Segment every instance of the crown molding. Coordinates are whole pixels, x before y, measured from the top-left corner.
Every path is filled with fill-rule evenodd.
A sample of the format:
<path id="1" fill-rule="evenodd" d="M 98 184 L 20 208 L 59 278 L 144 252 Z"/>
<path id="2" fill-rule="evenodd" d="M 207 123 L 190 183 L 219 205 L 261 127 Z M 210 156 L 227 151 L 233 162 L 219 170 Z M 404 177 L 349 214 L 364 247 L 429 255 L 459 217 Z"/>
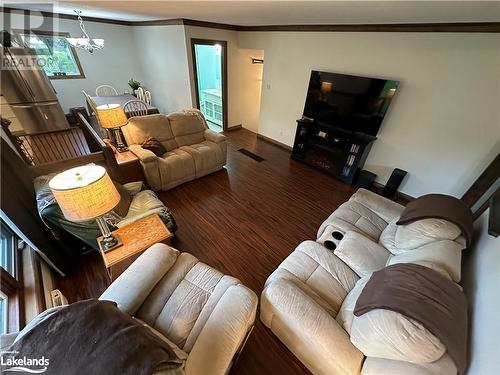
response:
<path id="1" fill-rule="evenodd" d="M 144 21 L 127 21 L 93 17 L 84 17 L 85 22 L 94 22 L 127 26 L 162 26 L 183 25 L 228 30 L 250 32 L 352 32 L 438 32 L 461 33 L 500 33 L 500 22 L 475 22 L 453 23 L 409 23 L 387 24 L 347 24 L 325 25 L 278 25 L 246 26 L 211 22 L 181 18 L 175 19 L 152 20 Z M 43 16 L 64 19 L 77 20 L 77 16 L 73 15 L 40 11 L 32 11 L 39 13 Z M 0 7 L 1 12 L 15 14 L 24 14 L 29 11 L 24 9 L 7 7 Z"/>

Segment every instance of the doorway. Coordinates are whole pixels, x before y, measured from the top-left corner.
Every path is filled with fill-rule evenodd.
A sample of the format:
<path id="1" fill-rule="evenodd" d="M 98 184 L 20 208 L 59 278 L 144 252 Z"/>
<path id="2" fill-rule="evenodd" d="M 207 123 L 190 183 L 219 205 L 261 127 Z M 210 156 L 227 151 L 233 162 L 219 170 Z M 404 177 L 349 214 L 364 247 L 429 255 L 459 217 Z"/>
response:
<path id="1" fill-rule="evenodd" d="M 193 66 L 197 106 L 204 115 L 207 121 L 209 128 L 217 132 L 221 132 L 227 129 L 227 41 L 222 41 L 199 39 L 191 39 L 191 46 L 193 57 Z"/>

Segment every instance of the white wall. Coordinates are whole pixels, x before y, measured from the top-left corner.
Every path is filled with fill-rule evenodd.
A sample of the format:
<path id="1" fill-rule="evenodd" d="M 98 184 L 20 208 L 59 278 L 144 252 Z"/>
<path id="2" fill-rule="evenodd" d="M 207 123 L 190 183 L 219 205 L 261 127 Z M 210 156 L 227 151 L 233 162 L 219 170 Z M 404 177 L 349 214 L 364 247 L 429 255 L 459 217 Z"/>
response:
<path id="1" fill-rule="evenodd" d="M 191 26 L 185 26 L 185 34 L 187 49 L 187 56 L 188 60 L 191 84 L 192 105 L 196 107 L 196 98 L 192 57 L 191 42 L 191 38 L 227 41 L 228 99 L 228 127 L 232 127 L 240 124 L 244 127 L 256 132 L 258 128 L 258 120 L 260 109 L 260 98 L 262 69 L 262 65 L 254 65 L 250 62 L 252 57 L 259 58 L 263 58 L 263 50 L 246 50 L 238 48 L 238 32 L 230 30 L 224 30 Z"/>
<path id="2" fill-rule="evenodd" d="M 153 105 L 157 106 L 162 113 L 169 113 L 178 110 L 192 107 L 191 90 L 186 49 L 186 44 L 184 26 L 180 25 L 165 26 L 131 27 L 134 38 L 132 42 L 135 52 L 139 58 L 142 69 L 143 84 L 152 94 Z"/>
<path id="3" fill-rule="evenodd" d="M 401 81 L 400 90 L 394 99 L 364 168 L 377 173 L 379 182 L 385 183 L 393 168 L 398 167 L 408 171 L 409 175 L 402 187 L 403 192 L 415 196 L 431 192 L 439 192 L 460 196 L 500 149 L 500 36 L 496 34 L 422 33 L 334 33 L 298 32 L 239 32 L 239 47 L 264 49 L 265 59 L 259 133 L 288 145 L 292 145 L 296 127 L 295 120 L 301 117 L 311 69 L 396 79 Z"/>
<path id="4" fill-rule="evenodd" d="M 475 243 L 472 249 L 464 251 L 463 268 L 463 286 L 469 302 L 470 362 L 468 375 L 495 375 L 500 374 L 500 362 L 499 358 L 500 338 L 500 239 L 489 235 L 487 231 L 489 211 L 486 211 L 475 223 Z"/>
<path id="5" fill-rule="evenodd" d="M 141 80 L 140 60 L 136 53 L 132 31 L 131 27 L 118 25 L 90 22 L 84 22 L 90 37 L 105 38 L 105 48 L 91 55 L 87 52 L 82 50 L 77 51 L 85 75 L 85 79 L 69 79 L 51 80 L 56 91 L 62 107 L 66 113 L 70 107 L 86 106 L 81 90 L 85 90 L 91 95 L 95 95 L 95 90 L 98 85 L 105 84 L 110 84 L 120 92 L 129 89 L 127 82 L 132 77 Z M 68 32 L 74 37 L 78 37 L 82 34 L 77 21 L 63 19 L 59 20 L 53 19 L 55 30 L 62 32 Z M 24 18 L 18 14 L 11 14 L 11 27 L 17 29 L 24 28 Z M 32 27 L 38 27 L 41 23 L 39 16 L 32 16 L 30 20 Z M 0 17 L 5 16 L 1 12 Z"/>

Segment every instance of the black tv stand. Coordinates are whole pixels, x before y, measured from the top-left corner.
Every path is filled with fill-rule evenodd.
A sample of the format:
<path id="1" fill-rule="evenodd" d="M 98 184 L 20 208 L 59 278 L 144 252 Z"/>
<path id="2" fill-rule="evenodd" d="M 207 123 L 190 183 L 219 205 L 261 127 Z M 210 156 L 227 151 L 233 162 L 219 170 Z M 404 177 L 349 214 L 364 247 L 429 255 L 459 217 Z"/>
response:
<path id="1" fill-rule="evenodd" d="M 377 137 L 361 133 L 348 131 L 331 125 L 308 119 L 299 119 L 297 122 L 297 129 L 293 148 L 291 158 L 323 170 L 344 182 L 349 184 L 353 183 L 358 170 L 362 168 L 373 143 Z"/>

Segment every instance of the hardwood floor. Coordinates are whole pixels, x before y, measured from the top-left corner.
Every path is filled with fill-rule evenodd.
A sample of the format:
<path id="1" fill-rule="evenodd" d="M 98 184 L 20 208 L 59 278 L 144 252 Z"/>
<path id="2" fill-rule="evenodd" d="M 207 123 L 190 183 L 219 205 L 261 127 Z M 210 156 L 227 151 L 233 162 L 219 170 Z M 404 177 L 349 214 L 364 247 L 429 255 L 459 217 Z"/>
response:
<path id="1" fill-rule="evenodd" d="M 315 238 L 317 229 L 323 220 L 342 203 L 349 199 L 355 188 L 346 185 L 325 174 L 290 159 L 286 150 L 257 138 L 255 134 L 243 129 L 227 133 L 229 140 L 227 169 L 158 194 L 173 213 L 179 227 L 171 245 L 182 251 L 190 252 L 204 262 L 236 278 L 260 295 L 266 279 L 289 253 L 302 241 Z M 257 318 L 255 328 L 231 374 L 303 374 L 309 372 Z M 74 274 L 57 280 L 57 285 L 71 302 L 85 298 L 96 297 L 110 282 L 97 252 L 83 256 L 81 266 Z M 242 146 L 264 158 L 264 162 L 258 162 L 237 151 Z"/>

